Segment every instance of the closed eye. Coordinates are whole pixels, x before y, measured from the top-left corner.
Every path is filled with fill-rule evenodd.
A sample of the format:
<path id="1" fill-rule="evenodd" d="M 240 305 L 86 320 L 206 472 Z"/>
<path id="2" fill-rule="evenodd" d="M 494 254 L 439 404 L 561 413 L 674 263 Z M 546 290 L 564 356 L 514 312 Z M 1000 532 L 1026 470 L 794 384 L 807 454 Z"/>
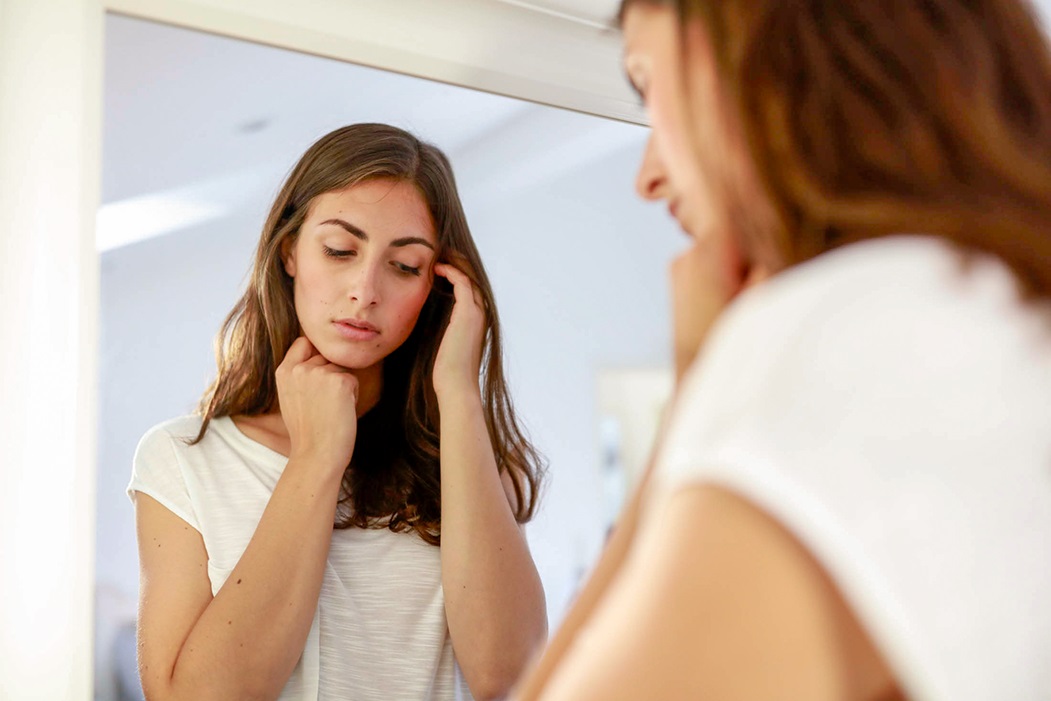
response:
<path id="1" fill-rule="evenodd" d="M 418 276 L 420 275 L 420 267 L 412 267 L 395 261 L 391 263 L 398 271 L 404 274 Z"/>
<path id="2" fill-rule="evenodd" d="M 356 250 L 340 250 L 331 248 L 327 246 L 323 246 L 325 255 L 334 258 L 344 258 L 356 255 Z"/>

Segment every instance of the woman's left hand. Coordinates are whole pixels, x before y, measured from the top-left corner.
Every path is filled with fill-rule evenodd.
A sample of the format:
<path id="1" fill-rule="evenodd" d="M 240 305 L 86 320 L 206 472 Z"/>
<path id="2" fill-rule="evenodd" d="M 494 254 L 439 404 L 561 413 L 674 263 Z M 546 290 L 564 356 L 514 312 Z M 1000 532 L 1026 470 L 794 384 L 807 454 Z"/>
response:
<path id="1" fill-rule="evenodd" d="M 439 398 L 446 392 L 466 391 L 479 392 L 479 376 L 481 367 L 482 347 L 485 331 L 485 313 L 481 295 L 466 274 L 449 263 L 437 263 L 434 267 L 434 275 L 444 277 L 452 284 L 455 300 L 450 320 L 439 347 L 433 370 L 434 389 Z"/>

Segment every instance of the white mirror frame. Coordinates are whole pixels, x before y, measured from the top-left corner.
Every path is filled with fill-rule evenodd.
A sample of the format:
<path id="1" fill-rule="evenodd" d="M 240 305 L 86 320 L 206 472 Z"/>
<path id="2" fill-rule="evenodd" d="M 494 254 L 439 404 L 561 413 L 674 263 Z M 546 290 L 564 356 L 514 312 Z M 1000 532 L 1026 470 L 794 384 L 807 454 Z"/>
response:
<path id="1" fill-rule="evenodd" d="M 513 0 L 157 0 L 0 0 L 0 330 L 0 450 L 0 693 L 4 698 L 81 701 L 92 697 L 99 284 L 95 232 L 101 174 L 103 15 L 110 11 L 480 89 L 641 124 L 643 116 L 618 71 L 618 37 L 594 24 L 532 10 Z"/>

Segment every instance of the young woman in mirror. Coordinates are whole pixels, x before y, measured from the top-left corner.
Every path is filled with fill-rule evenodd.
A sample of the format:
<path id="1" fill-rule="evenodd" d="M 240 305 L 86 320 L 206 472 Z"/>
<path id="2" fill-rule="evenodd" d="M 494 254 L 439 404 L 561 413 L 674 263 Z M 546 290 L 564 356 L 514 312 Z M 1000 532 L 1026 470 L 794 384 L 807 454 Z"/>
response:
<path id="1" fill-rule="evenodd" d="M 329 133 L 307 151 L 284 184 L 267 218 L 246 292 L 228 317 L 219 336 L 217 379 L 202 400 L 199 415 L 167 421 L 148 432 L 138 447 L 129 491 L 135 503 L 141 565 L 139 660 L 143 688 L 150 701 L 224 699 L 481 699 L 503 697 L 547 632 L 544 593 L 521 527 L 534 513 L 543 465 L 519 427 L 503 376 L 499 328 L 493 294 L 464 216 L 449 163 L 440 151 L 397 128 L 363 123 Z"/>
<path id="2" fill-rule="evenodd" d="M 677 361 L 681 379 L 654 466 L 565 622 L 515 698 L 554 700 L 686 699 L 843 701 L 1033 699 L 1051 698 L 1051 562 L 1046 544 L 1051 540 L 1051 52 L 1032 7 L 1019 0 L 626 0 L 621 10 L 625 68 L 649 111 L 653 131 L 636 183 L 642 198 L 666 202 L 692 242 L 671 268 Z"/>

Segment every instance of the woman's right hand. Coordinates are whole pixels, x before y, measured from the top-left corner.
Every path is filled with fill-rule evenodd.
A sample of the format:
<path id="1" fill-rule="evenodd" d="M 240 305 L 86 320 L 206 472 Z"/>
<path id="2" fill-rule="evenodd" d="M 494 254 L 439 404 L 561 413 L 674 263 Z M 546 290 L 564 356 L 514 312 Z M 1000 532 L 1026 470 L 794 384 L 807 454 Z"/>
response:
<path id="1" fill-rule="evenodd" d="M 320 354 L 307 338 L 301 336 L 294 341 L 276 371 L 276 379 L 281 415 L 289 434 L 292 456 L 307 458 L 312 462 L 328 465 L 342 472 L 349 462 L 355 446 L 357 426 L 358 379 L 349 370 L 330 362 Z"/>

